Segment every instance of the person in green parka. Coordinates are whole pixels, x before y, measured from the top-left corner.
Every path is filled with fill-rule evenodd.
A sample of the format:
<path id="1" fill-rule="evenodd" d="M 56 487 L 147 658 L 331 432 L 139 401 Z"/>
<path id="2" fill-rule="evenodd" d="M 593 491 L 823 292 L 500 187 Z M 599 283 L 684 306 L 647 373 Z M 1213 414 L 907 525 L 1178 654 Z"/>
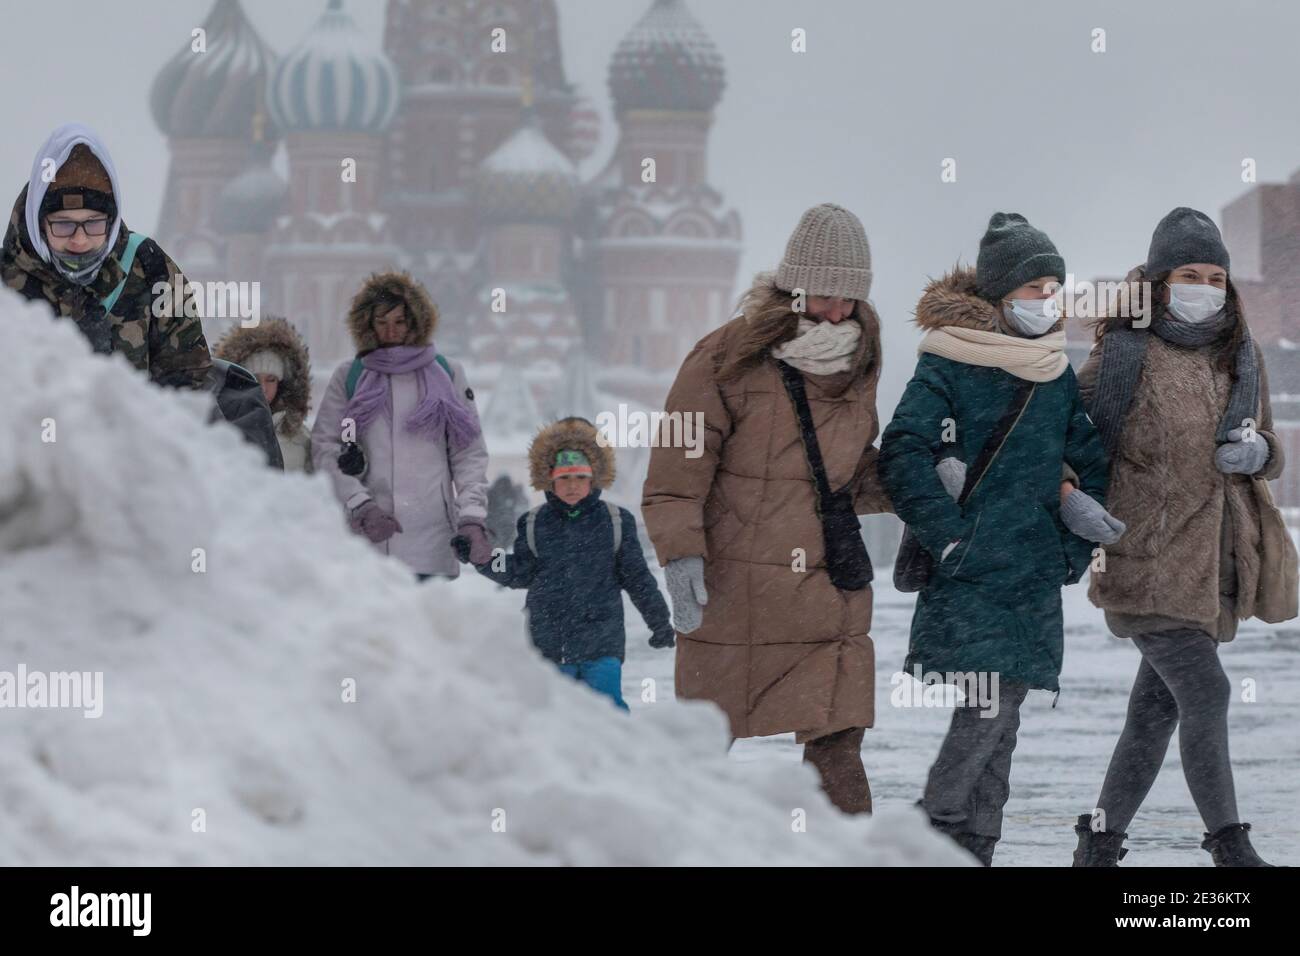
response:
<path id="1" fill-rule="evenodd" d="M 1021 705 L 1030 689 L 1058 691 L 1063 652 L 1062 586 L 1079 581 L 1092 561 L 1095 543 L 1113 543 L 1124 529 L 1104 508 L 1109 459 L 1086 411 L 1064 350 L 1066 338 L 1054 292 L 1065 279 L 1064 261 L 1048 237 L 1017 213 L 995 213 L 982 239 L 976 269 L 960 268 L 929 284 L 916 309 L 916 321 L 926 332 L 915 372 L 883 435 L 879 474 L 898 514 L 934 562 L 929 579 L 918 595 L 905 671 L 981 690 L 955 709 L 952 725 L 930 772 L 921 804 L 935 824 L 988 866 L 999 838 Z M 1063 470 L 1078 482 L 1062 481 Z"/>

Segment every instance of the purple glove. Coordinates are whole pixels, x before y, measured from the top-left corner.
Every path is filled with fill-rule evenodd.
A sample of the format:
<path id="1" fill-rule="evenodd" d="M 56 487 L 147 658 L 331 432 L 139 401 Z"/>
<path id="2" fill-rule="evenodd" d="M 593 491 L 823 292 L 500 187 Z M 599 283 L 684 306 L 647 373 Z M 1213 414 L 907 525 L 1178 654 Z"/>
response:
<path id="1" fill-rule="evenodd" d="M 372 499 L 362 504 L 351 513 L 348 523 L 354 532 L 363 534 L 374 544 L 382 543 L 403 530 L 396 518 L 381 509 Z"/>
<path id="2" fill-rule="evenodd" d="M 484 564 L 492 559 L 492 549 L 487 537 L 485 527 L 479 522 L 465 522 L 458 527 L 458 536 L 467 539 L 469 546 L 469 563 L 476 565 Z"/>

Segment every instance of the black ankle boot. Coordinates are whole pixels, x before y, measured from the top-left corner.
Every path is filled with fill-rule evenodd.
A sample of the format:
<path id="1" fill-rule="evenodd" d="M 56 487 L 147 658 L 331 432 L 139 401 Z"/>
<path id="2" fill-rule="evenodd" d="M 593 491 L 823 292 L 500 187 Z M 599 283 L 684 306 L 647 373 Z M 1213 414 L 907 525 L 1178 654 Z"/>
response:
<path id="1" fill-rule="evenodd" d="M 985 867 L 990 867 L 998 838 L 971 833 L 964 831 L 957 831 L 950 834 L 956 843 L 975 857 Z"/>
<path id="2" fill-rule="evenodd" d="M 990 867 L 998 838 L 983 836 L 966 831 L 964 822 L 955 823 L 938 820 L 932 817 L 929 822 L 934 829 L 948 836 L 960 847 L 973 855 L 984 867 Z M 924 809 L 922 801 L 917 801 L 916 806 Z"/>
<path id="3" fill-rule="evenodd" d="M 1129 850 L 1121 845 L 1127 837 L 1126 832 L 1094 831 L 1091 827 L 1092 816 L 1087 813 L 1079 816 L 1074 829 L 1080 839 L 1073 856 L 1073 867 L 1116 867 Z"/>
<path id="4" fill-rule="evenodd" d="M 1262 860 L 1252 846 L 1248 834 L 1252 826 L 1248 823 L 1236 823 L 1222 828 L 1213 834 L 1205 833 L 1201 848 L 1210 851 L 1215 867 L 1269 867 L 1274 866 Z"/>

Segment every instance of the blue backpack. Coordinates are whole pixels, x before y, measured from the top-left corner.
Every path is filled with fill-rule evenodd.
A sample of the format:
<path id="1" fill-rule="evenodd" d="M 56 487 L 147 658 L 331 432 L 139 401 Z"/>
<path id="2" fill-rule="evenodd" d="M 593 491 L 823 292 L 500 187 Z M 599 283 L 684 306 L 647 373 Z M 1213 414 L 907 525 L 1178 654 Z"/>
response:
<path id="1" fill-rule="evenodd" d="M 120 263 L 124 273 L 124 277 L 119 283 L 101 302 L 106 314 L 110 313 L 120 297 L 130 275 L 139 247 L 148 237 L 140 233 L 129 232 L 126 246 Z"/>

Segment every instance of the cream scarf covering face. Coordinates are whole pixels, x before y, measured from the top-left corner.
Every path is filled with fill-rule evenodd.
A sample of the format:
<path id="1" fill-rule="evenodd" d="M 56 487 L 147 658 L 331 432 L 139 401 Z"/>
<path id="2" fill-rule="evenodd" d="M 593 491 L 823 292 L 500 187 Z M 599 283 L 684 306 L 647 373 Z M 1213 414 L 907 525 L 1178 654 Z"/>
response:
<path id="1" fill-rule="evenodd" d="M 1057 379 L 1070 364 L 1065 353 L 1066 335 L 1064 329 L 1036 338 L 1024 338 L 990 331 L 948 326 L 928 331 L 918 347 L 918 354 L 931 353 L 966 364 L 1000 368 L 1019 378 L 1034 382 L 1046 382 Z"/>
<path id="2" fill-rule="evenodd" d="M 836 323 L 800 317 L 796 337 L 771 349 L 772 356 L 789 364 L 805 374 L 829 375 L 850 370 L 862 333 L 862 325 L 854 318 L 848 318 Z"/>

